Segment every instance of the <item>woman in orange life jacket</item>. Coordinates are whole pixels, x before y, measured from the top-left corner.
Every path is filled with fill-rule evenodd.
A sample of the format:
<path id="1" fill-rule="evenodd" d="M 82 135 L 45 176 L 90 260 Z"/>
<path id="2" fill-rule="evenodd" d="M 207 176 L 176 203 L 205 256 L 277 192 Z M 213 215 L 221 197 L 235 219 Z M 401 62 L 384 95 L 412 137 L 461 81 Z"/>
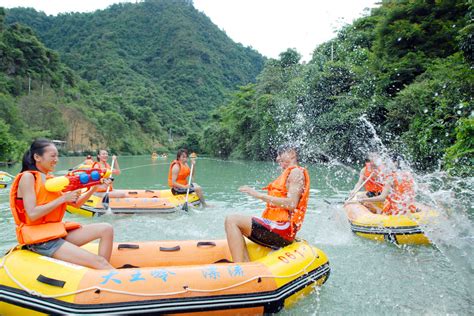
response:
<path id="1" fill-rule="evenodd" d="M 400 156 L 395 156 L 394 159 L 395 163 L 388 161 L 386 164 L 386 174 L 384 177 L 383 190 L 378 196 L 370 197 L 357 197 L 346 203 L 361 203 L 365 205 L 368 203 L 382 202 L 384 203 L 382 209 L 377 209 L 377 213 L 392 215 L 405 214 L 409 212 L 413 213 L 417 211 L 415 204 L 415 194 L 413 177 L 410 172 L 406 170 L 402 170 L 401 166 L 402 160 Z M 372 208 L 368 208 L 373 212 L 375 211 Z"/>
<path id="2" fill-rule="evenodd" d="M 17 226 L 16 231 L 19 243 L 26 246 L 31 251 L 61 260 L 96 269 L 109 269 L 113 267 L 109 264 L 113 243 L 113 227 L 107 223 L 98 223 L 81 226 L 79 223 L 62 222 L 67 203 L 79 208 L 96 191 L 97 186 L 92 187 L 85 193 L 81 195 L 80 190 L 65 193 L 59 192 L 48 192 L 44 185 L 46 179 L 52 177 L 48 174 L 53 171 L 58 161 L 58 152 L 54 144 L 47 140 L 35 140 L 23 157 L 23 164 L 21 172 L 15 179 L 10 195 L 11 210 Z M 79 247 L 85 244 L 100 238 L 98 255 L 92 253 Z M 110 179 L 105 179 L 104 183 L 109 183 Z"/>
<path id="3" fill-rule="evenodd" d="M 102 149 L 98 151 L 97 162 L 94 162 L 91 168 L 109 169 L 110 171 L 111 167 L 107 161 L 109 156 L 107 150 Z M 126 191 L 122 190 L 114 190 L 112 183 L 109 186 L 109 192 L 108 194 L 110 198 L 123 198 L 127 196 Z M 114 154 L 112 157 L 112 161 L 114 161 L 114 168 L 112 174 L 115 175 L 120 175 L 121 171 L 118 162 L 117 158 Z M 99 196 L 103 196 L 107 190 L 107 185 L 104 184 L 99 186 L 95 195 Z"/>
<path id="4" fill-rule="evenodd" d="M 181 194 L 186 194 L 188 187 L 190 193 L 194 192 L 199 196 L 200 202 L 203 207 L 207 206 L 204 199 L 203 192 L 201 187 L 195 183 L 191 183 L 189 187 L 188 175 L 192 178 L 195 172 L 195 168 L 193 166 L 193 175 L 190 174 L 190 168 L 187 163 L 188 157 L 188 151 L 185 149 L 179 149 L 177 153 L 177 159 L 171 162 L 168 177 L 168 184 L 171 190 L 174 195 Z M 191 158 L 191 164 L 195 166 L 195 158 Z"/>
<path id="5" fill-rule="evenodd" d="M 288 144 L 279 147 L 276 161 L 283 170 L 281 175 L 264 189 L 268 190 L 268 194 L 259 192 L 248 186 L 239 187 L 239 191 L 266 202 L 267 206 L 261 217 L 252 217 L 236 214 L 227 216 L 225 222 L 225 229 L 229 246 L 234 262 L 249 262 L 249 255 L 245 245 L 244 236 L 257 243 L 270 248 L 277 249 L 289 245 L 294 241 L 296 233 L 301 227 L 306 210 L 309 194 L 310 181 L 308 172 L 298 165 L 298 156 L 296 146 Z"/>

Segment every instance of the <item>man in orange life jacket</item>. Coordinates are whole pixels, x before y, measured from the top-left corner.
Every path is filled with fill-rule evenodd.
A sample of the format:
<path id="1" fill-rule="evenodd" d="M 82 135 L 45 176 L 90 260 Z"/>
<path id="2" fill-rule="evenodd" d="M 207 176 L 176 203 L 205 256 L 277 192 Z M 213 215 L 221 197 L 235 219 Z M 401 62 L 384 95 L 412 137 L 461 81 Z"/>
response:
<path id="1" fill-rule="evenodd" d="M 113 243 L 113 227 L 107 223 L 96 223 L 83 226 L 77 223 L 67 222 L 62 222 L 67 204 L 79 207 L 96 191 L 97 186 L 91 187 L 88 192 L 81 195 L 80 190 L 65 193 L 47 191 L 45 187 L 45 181 L 50 177 L 49 173 L 54 170 L 58 160 L 58 152 L 54 144 L 47 140 L 37 140 L 32 143 L 29 150 L 24 154 L 22 169 L 15 179 L 10 192 L 10 203 L 11 211 L 15 221 L 17 238 L 19 243 L 34 252 L 61 260 L 97 269 L 109 269 L 114 268 L 109 264 Z M 100 239 L 98 255 L 92 253 L 80 247 L 85 244 L 96 239 Z M 104 179 L 106 185 L 110 180 Z"/>
<path id="2" fill-rule="evenodd" d="M 193 168 L 193 174 L 190 174 L 190 168 L 187 162 L 188 158 L 188 151 L 185 149 L 178 149 L 177 156 L 176 160 L 172 161 L 170 165 L 168 177 L 168 184 L 171 190 L 174 195 L 181 194 L 186 194 L 189 187 L 189 193 L 195 192 L 199 196 L 200 202 L 203 207 L 207 206 L 204 199 L 203 192 L 201 187 L 195 183 L 192 183 L 189 185 L 188 176 L 192 178 L 195 172 L 194 167 Z M 195 167 L 195 158 L 191 158 L 191 163 Z"/>
<path id="3" fill-rule="evenodd" d="M 249 262 L 249 256 L 245 243 L 244 236 L 259 244 L 275 249 L 289 245 L 294 241 L 296 233 L 301 227 L 305 214 L 309 195 L 310 181 L 308 171 L 298 165 L 296 146 L 285 144 L 278 149 L 277 161 L 284 172 L 264 189 L 268 190 L 268 194 L 261 193 L 247 186 L 240 187 L 239 191 L 266 202 L 267 206 L 261 218 L 245 216 L 236 214 L 227 216 L 225 222 L 225 229 L 229 246 L 234 262 Z"/>
<path id="4" fill-rule="evenodd" d="M 383 190 L 379 195 L 371 197 L 358 197 L 346 203 L 362 203 L 365 205 L 369 203 L 383 202 L 383 208 L 377 210 L 377 213 L 392 215 L 405 214 L 409 212 L 413 213 L 417 211 L 415 204 L 415 200 L 414 179 L 410 172 L 401 169 L 401 157 L 395 155 L 394 162 L 388 161 L 386 164 L 386 174 L 384 177 Z M 370 207 L 369 210 L 374 211 Z"/>
<path id="5" fill-rule="evenodd" d="M 383 189 L 383 183 L 382 166 L 381 159 L 378 154 L 372 152 L 368 154 L 368 157 L 365 161 L 365 166 L 361 170 L 359 175 L 359 179 L 354 188 L 350 193 L 350 197 L 351 196 L 355 195 L 356 191 L 354 190 L 360 190 L 363 183 L 365 183 L 364 187 L 366 192 L 366 197 L 372 197 L 380 195 Z"/>

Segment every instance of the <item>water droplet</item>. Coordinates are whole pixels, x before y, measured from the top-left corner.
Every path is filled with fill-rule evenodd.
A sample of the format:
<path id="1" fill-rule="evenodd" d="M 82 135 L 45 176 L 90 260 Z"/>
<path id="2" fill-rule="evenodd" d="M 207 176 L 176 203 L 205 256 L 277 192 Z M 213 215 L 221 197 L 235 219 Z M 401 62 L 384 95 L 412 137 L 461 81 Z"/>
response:
<path id="1" fill-rule="evenodd" d="M 428 109 L 426 107 L 423 112 L 426 113 L 428 113 Z"/>
<path id="2" fill-rule="evenodd" d="M 436 143 L 438 142 L 438 139 L 434 139 L 433 142 Z"/>
<path id="3" fill-rule="evenodd" d="M 400 37 L 396 40 L 399 42 L 403 39 Z"/>
<path id="4" fill-rule="evenodd" d="M 459 115 L 463 114 L 462 113 L 459 109 L 456 113 Z"/>
<path id="5" fill-rule="evenodd" d="M 434 97 L 438 96 L 438 92 L 435 92 L 434 96 L 436 96 Z"/>

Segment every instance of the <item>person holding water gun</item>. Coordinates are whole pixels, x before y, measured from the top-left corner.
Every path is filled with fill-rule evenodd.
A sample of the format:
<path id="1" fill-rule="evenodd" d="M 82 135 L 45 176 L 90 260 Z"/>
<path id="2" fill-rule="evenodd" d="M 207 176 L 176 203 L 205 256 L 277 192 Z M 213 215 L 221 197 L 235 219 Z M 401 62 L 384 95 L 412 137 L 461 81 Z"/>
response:
<path id="1" fill-rule="evenodd" d="M 120 175 L 121 171 L 118 162 L 117 158 L 114 154 L 112 157 L 112 162 L 113 168 L 107 163 L 109 155 L 107 150 L 101 149 L 98 153 L 97 158 L 97 162 L 94 163 L 91 168 L 96 168 L 112 170 L 112 175 Z M 127 192 L 120 190 L 113 190 L 112 184 L 110 184 L 108 194 L 110 198 L 122 198 L 127 196 Z M 99 196 L 103 196 L 107 190 L 107 185 L 103 185 L 99 186 L 95 195 Z"/>
<path id="2" fill-rule="evenodd" d="M 43 139 L 33 141 L 28 151 L 24 154 L 21 171 L 14 180 L 10 194 L 10 201 L 11 211 L 16 224 L 16 234 L 19 243 L 28 249 L 39 254 L 79 265 L 97 269 L 113 269 L 109 262 L 113 244 L 113 227 L 107 223 L 95 223 L 82 226 L 80 223 L 62 222 L 67 204 L 79 207 L 97 190 L 98 185 L 92 185 L 87 192 L 81 194 L 81 187 L 72 187 L 62 192 L 58 190 L 54 192 L 48 191 L 46 183 L 48 179 L 55 178 L 49 174 L 54 170 L 58 160 L 58 151 L 53 142 Z M 99 238 L 98 255 L 92 253 L 79 247 Z M 97 179 L 89 184 L 99 184 L 101 180 L 106 186 L 112 181 L 103 174 L 101 179 Z M 85 173 L 79 173 L 77 177 Z"/>

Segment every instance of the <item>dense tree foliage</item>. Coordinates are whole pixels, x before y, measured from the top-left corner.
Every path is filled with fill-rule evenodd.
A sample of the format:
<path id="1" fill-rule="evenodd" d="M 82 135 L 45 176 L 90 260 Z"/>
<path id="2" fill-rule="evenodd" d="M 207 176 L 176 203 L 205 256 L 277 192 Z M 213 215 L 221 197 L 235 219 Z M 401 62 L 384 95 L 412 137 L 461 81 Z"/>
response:
<path id="1" fill-rule="evenodd" d="M 0 71 L 0 111 L 13 111 L 3 118 L 10 127 L 20 132 L 17 138 L 24 141 L 39 135 L 60 139 L 71 139 L 70 145 L 79 142 L 76 134 L 87 128 L 88 132 L 81 144 L 74 145 L 74 150 L 87 150 L 87 144 L 106 146 L 115 151 L 135 154 L 177 146 L 184 140 L 194 138 L 212 109 L 228 100 L 230 93 L 240 85 L 253 82 L 263 66 L 264 59 L 257 51 L 235 43 L 203 14 L 197 11 L 190 1 L 149 0 L 138 3 L 115 4 L 104 10 L 84 14 L 72 13 L 49 16 L 31 9 L 20 8 L 8 10 L 1 14 Z M 13 120 L 14 111 L 23 111 L 26 115 Z M 13 110 L 2 107 L 5 103 L 13 104 Z"/>
<path id="2" fill-rule="evenodd" d="M 299 64 L 297 51 L 289 50 L 282 53 L 279 60 L 268 60 L 255 85 L 243 87 L 227 105 L 215 111 L 202 137 L 202 146 L 210 152 L 223 157 L 235 157 L 266 160 L 280 142 L 294 140 L 304 145 L 304 156 L 308 159 L 335 158 L 347 162 L 360 160 L 369 149 L 381 150 L 384 145 L 409 157 L 419 169 L 430 170 L 441 165 L 456 172 L 467 173 L 473 170 L 473 107 L 474 75 L 472 71 L 472 18 L 473 6 L 469 7 L 466 1 L 384 1 L 368 15 L 341 29 L 335 39 L 321 45 L 315 49 L 312 60 L 307 64 Z"/>

